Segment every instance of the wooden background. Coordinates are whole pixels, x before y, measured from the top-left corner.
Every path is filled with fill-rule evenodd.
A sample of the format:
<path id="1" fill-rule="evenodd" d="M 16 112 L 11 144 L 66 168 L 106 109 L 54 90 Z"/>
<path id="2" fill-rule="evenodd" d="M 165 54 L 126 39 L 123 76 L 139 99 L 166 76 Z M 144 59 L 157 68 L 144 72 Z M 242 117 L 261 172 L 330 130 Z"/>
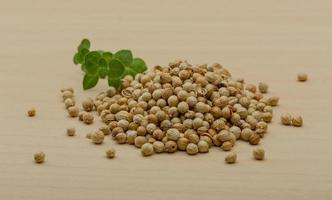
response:
<path id="1" fill-rule="evenodd" d="M 66 0 L 58 1 L 37 0 L 33 1 L 0 0 L 0 179 L 0 199 L 11 200 L 66 199 L 71 200 L 148 199 L 247 199 L 332 199 L 332 127 L 331 123 L 332 75 L 331 61 L 332 47 L 332 1 L 291 1 L 287 0 L 273 1 L 229 1 L 223 0 L 203 1 L 187 0 L 93 1 Z M 235 77 L 245 77 L 248 82 L 255 83 L 266 80 L 270 85 L 270 95 L 281 96 L 281 104 L 275 111 L 275 116 L 269 132 L 260 145 L 266 149 L 267 161 L 259 162 L 252 159 L 252 146 L 239 142 L 235 148 L 238 153 L 238 164 L 227 166 L 224 162 L 224 152 L 214 148 L 211 153 L 192 157 L 182 153 L 157 155 L 147 158 L 141 157 L 139 150 L 129 145 L 118 145 L 109 139 L 101 146 L 92 145 L 85 137 L 85 133 L 97 129 L 100 123 L 89 126 L 83 125 L 76 120 L 68 118 L 62 104 L 59 89 L 68 86 L 74 87 L 79 102 L 106 89 L 106 83 L 84 93 L 81 88 L 82 75 L 79 68 L 73 65 L 72 57 L 76 47 L 83 37 L 91 39 L 93 48 L 115 50 L 125 48 L 133 49 L 134 54 L 145 59 L 149 65 L 165 64 L 178 57 L 184 58 L 195 64 L 220 62 L 232 72 Z M 280 114 L 284 111 L 301 114 L 304 118 L 304 128 L 283 127 L 279 123 Z M 40 150 L 44 151 L 48 158 L 44 165 L 33 164 L 33 153 Z M 104 151 L 110 144 L 117 149 L 118 157 L 112 161 L 104 158 Z M 309 81 L 305 83 L 296 83 L 296 75 L 299 71 L 309 73 Z M 71 139 L 65 135 L 65 128 L 75 126 L 79 134 Z M 37 117 L 27 118 L 25 112 L 31 107 L 37 107 Z"/>

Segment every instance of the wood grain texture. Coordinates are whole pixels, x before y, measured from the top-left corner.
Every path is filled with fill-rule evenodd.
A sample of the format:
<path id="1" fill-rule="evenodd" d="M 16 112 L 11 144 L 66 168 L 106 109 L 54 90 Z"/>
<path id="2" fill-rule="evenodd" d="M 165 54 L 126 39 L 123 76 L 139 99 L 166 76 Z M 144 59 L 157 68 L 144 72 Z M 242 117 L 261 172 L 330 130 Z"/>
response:
<path id="1" fill-rule="evenodd" d="M 65 199 L 71 200 L 136 199 L 279 199 L 332 199 L 332 125 L 331 121 L 332 77 L 331 57 L 332 53 L 332 2 L 327 0 L 317 1 L 256 1 L 211 1 L 177 0 L 159 1 L 148 0 L 134 1 L 82 1 L 74 0 L 52 1 L 38 0 L 32 1 L 0 0 L 0 83 L 1 87 L 0 94 L 0 199 L 12 200 Z M 182 153 L 157 155 L 147 158 L 141 157 L 139 150 L 127 145 L 114 145 L 119 156 L 111 161 L 104 157 L 104 150 L 115 142 L 108 139 L 105 145 L 98 146 L 92 145 L 85 138 L 86 133 L 96 129 L 100 123 L 89 126 L 82 125 L 77 120 L 68 118 L 60 98 L 59 89 L 68 86 L 74 87 L 79 102 L 106 89 L 105 83 L 87 92 L 82 91 L 80 69 L 72 64 L 72 56 L 76 46 L 83 37 L 91 38 L 93 48 L 114 50 L 122 48 L 131 48 L 136 55 L 144 58 L 150 66 L 167 63 L 177 57 L 187 58 L 191 63 L 207 63 L 220 62 L 232 72 L 235 77 L 245 77 L 248 82 L 267 81 L 270 85 L 270 95 L 281 96 L 281 104 L 274 112 L 275 117 L 268 133 L 260 145 L 266 149 L 267 161 L 257 162 L 252 159 L 252 146 L 239 142 L 236 146 L 239 162 L 233 166 L 224 164 L 224 152 L 214 148 L 211 153 L 192 157 Z M 302 114 L 304 118 L 304 128 L 283 127 L 279 123 L 280 114 L 285 111 Z M 40 165 L 33 164 L 33 153 L 40 150 L 46 153 L 46 164 Z M 296 75 L 299 71 L 309 73 L 309 81 L 305 83 L 296 83 Z M 79 135 L 69 138 L 64 134 L 68 126 L 76 126 Z M 25 114 L 30 107 L 37 107 L 36 118 L 27 118 Z"/>

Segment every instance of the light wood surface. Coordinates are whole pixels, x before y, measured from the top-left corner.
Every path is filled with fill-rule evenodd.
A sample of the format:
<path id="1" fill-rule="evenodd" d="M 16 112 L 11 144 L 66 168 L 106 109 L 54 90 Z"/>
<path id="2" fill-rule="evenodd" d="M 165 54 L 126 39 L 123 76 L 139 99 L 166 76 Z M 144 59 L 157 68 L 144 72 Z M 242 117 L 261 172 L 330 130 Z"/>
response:
<path id="1" fill-rule="evenodd" d="M 332 25 L 332 1 L 257 1 L 211 1 L 177 0 L 159 1 L 150 0 L 132 1 L 80 1 L 76 0 L 48 1 L 43 0 L 27 1 L 0 0 L 0 126 L 0 199 L 6 200 L 73 199 L 81 200 L 132 199 L 188 199 L 192 200 L 199 199 L 332 199 L 332 125 L 331 121 L 332 99 Z M 82 75 L 79 68 L 73 65 L 72 57 L 78 43 L 84 36 L 91 39 L 93 48 L 114 50 L 125 48 L 133 49 L 134 54 L 145 59 L 149 65 L 165 64 L 178 57 L 187 59 L 193 64 L 220 62 L 232 72 L 235 77 L 245 77 L 248 82 L 257 83 L 262 80 L 270 84 L 270 95 L 281 96 L 281 105 L 275 109 L 274 119 L 269 132 L 260 144 L 266 149 L 267 161 L 259 162 L 252 159 L 252 146 L 238 141 L 235 149 L 238 153 L 238 164 L 227 166 L 224 162 L 225 153 L 215 148 L 208 155 L 188 156 L 183 153 L 157 155 L 147 158 L 142 157 L 138 149 L 128 145 L 118 145 L 109 139 L 101 146 L 92 145 L 85 137 L 85 133 L 97 129 L 101 122 L 90 126 L 83 125 L 76 120 L 68 118 L 62 104 L 59 89 L 68 86 L 74 87 L 78 102 L 87 97 L 92 97 L 107 88 L 106 83 L 84 93 L 81 88 Z M 280 113 L 287 112 L 301 114 L 304 118 L 304 128 L 285 127 L 279 124 Z M 33 153 L 40 150 L 46 153 L 46 164 L 38 165 L 33 162 Z M 110 161 L 104 157 L 104 151 L 110 145 L 114 145 L 118 155 L 116 159 Z M 309 73 L 309 82 L 298 83 L 295 76 L 299 72 Z M 78 135 L 69 139 L 65 134 L 65 129 L 72 126 L 76 127 Z M 26 117 L 26 111 L 31 107 L 37 108 L 37 115 L 34 119 Z"/>

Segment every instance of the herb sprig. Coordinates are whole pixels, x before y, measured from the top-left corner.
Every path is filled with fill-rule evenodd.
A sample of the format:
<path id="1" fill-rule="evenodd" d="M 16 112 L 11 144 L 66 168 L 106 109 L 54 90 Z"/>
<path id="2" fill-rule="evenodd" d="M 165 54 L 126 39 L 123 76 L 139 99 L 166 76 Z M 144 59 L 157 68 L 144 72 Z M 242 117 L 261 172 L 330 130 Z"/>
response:
<path id="1" fill-rule="evenodd" d="M 75 54 L 73 60 L 76 65 L 80 64 L 82 70 L 85 74 L 83 80 L 83 89 L 86 90 L 92 88 L 97 85 L 99 79 L 103 79 L 107 78 L 109 86 L 112 86 L 116 88 L 120 88 L 122 78 L 127 75 L 130 75 L 134 77 L 137 73 L 142 73 L 148 69 L 144 61 L 140 58 L 134 58 L 130 50 L 120 50 L 113 54 L 112 52 L 98 50 L 90 51 L 90 47 L 91 45 L 89 39 L 83 39 L 79 45 Z"/>

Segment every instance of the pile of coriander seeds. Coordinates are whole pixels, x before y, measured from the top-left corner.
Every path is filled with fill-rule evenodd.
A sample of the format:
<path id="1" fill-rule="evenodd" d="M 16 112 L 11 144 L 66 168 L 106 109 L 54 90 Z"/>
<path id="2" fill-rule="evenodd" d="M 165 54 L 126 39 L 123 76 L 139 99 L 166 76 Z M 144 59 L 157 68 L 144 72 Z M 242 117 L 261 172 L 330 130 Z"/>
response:
<path id="1" fill-rule="evenodd" d="M 110 88 L 93 99 L 88 99 L 81 104 L 84 111 L 79 113 L 78 108 L 69 96 L 67 90 L 62 91 L 66 106 L 71 117 L 77 117 L 87 124 L 93 123 L 94 118 L 92 113 L 97 112 L 105 125 L 96 132 L 86 135 L 94 144 L 102 144 L 106 136 L 111 137 L 119 144 L 129 144 L 141 148 L 142 156 L 148 156 L 159 153 L 173 153 L 177 151 L 184 151 L 190 155 L 209 152 L 209 148 L 216 147 L 226 151 L 232 151 L 238 139 L 247 142 L 251 145 L 258 145 L 268 130 L 268 124 L 272 121 L 273 113 L 273 107 L 278 105 L 279 98 L 275 96 L 264 96 L 268 91 L 267 83 L 261 83 L 257 86 L 253 84 L 246 84 L 243 79 L 233 79 L 229 71 L 219 64 L 207 65 L 191 65 L 185 60 L 177 60 L 164 67 L 158 65 L 143 74 L 139 74 L 134 77 L 127 76 L 123 79 L 121 89 Z M 236 153 L 232 152 L 226 156 L 225 161 L 229 163 L 236 163 Z M 253 153 L 255 158 L 262 161 L 264 154 L 264 150 L 259 148 L 260 156 L 257 158 L 257 148 Z"/>

